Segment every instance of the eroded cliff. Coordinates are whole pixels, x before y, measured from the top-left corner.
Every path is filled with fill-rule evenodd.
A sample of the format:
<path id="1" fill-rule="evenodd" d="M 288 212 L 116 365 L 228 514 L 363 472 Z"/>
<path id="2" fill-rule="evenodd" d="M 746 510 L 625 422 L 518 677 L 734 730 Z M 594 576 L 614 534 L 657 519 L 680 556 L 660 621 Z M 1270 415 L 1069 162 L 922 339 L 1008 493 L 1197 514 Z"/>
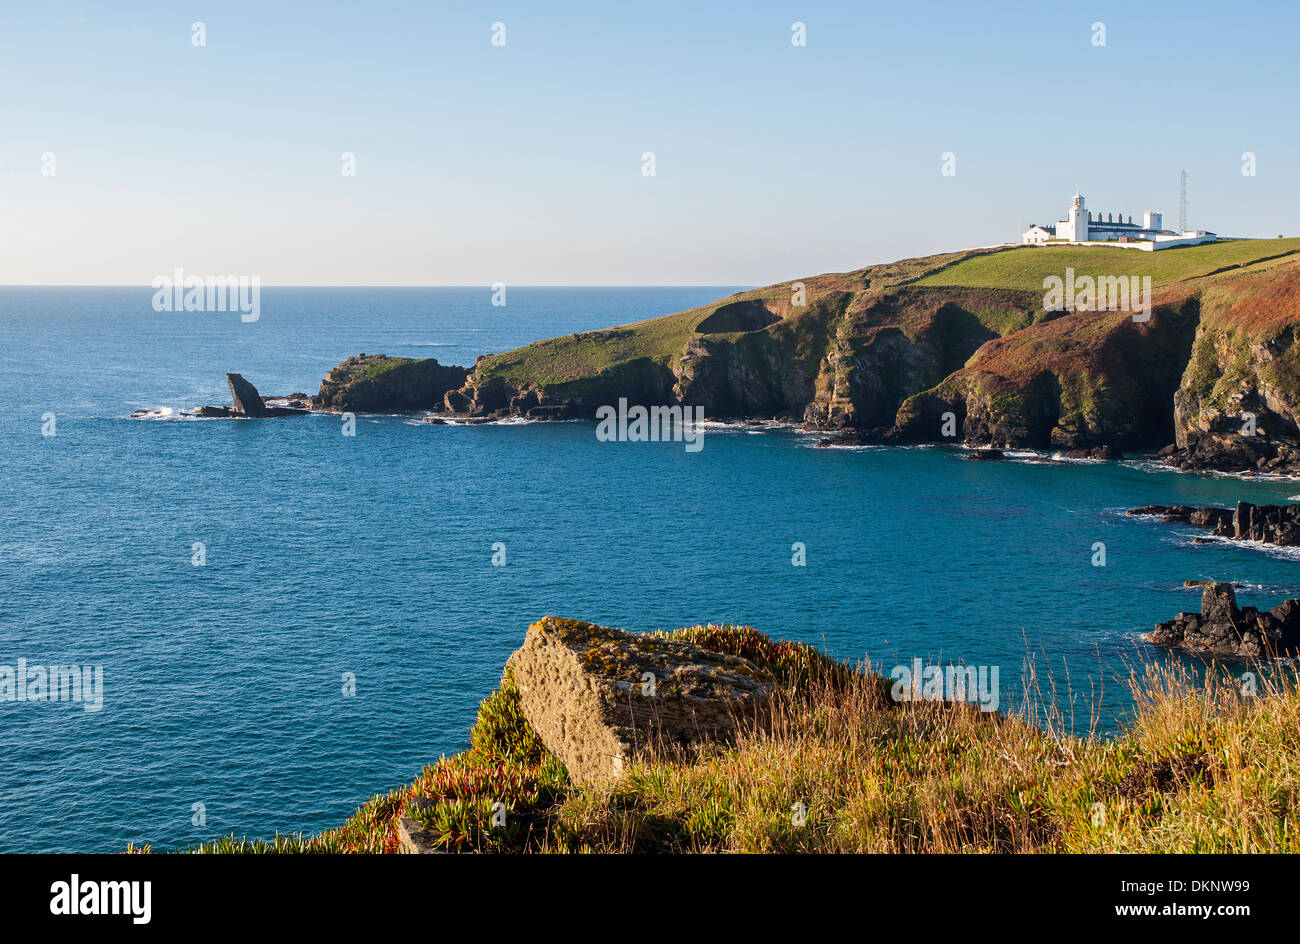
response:
<path id="1" fill-rule="evenodd" d="M 903 443 L 934 442 L 1114 455 L 1120 450 L 1164 450 L 1169 462 L 1191 468 L 1282 471 L 1300 467 L 1300 240 L 1239 240 L 1149 253 L 1106 247 L 1024 247 L 971 250 L 779 283 L 661 318 L 537 342 L 514 351 L 483 356 L 458 384 L 445 367 L 425 392 L 446 384 L 445 396 L 390 397 L 387 377 L 420 372 L 421 361 L 378 367 L 341 365 L 348 402 L 360 409 L 432 409 L 463 417 L 589 418 L 623 398 L 636 405 L 700 405 L 710 419 L 778 417 L 856 440 Z M 1045 280 L 1066 275 L 1096 278 L 1150 279 L 1149 309 L 1049 310 L 1044 304 Z M 317 402 L 338 408 L 342 392 L 327 396 L 328 379 Z"/>

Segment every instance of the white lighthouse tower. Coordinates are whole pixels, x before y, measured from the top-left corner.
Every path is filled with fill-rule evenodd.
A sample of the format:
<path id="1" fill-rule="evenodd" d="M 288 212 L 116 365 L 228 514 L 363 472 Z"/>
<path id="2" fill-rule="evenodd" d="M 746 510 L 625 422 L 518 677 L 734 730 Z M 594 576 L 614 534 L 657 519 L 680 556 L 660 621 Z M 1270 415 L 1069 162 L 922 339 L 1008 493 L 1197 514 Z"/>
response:
<path id="1" fill-rule="evenodd" d="M 1089 226 L 1088 213 L 1085 206 L 1085 200 L 1078 191 L 1075 192 L 1063 229 L 1067 231 L 1058 233 L 1058 237 L 1075 242 L 1087 241 L 1089 237 Z"/>

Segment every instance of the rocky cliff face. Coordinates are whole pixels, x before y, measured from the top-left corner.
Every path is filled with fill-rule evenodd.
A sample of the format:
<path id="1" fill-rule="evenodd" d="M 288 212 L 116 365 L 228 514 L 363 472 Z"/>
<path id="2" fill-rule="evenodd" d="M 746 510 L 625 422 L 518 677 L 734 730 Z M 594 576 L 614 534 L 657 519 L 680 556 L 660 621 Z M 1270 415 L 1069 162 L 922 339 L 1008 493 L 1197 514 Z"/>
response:
<path id="1" fill-rule="evenodd" d="M 1188 469 L 1233 467 L 1246 470 L 1295 472 L 1300 469 L 1300 347 L 1296 346 L 1300 317 L 1300 275 L 1293 269 L 1241 278 L 1205 289 L 1202 298 L 1202 313 L 1187 366 L 1173 401 L 1176 440 L 1172 463 Z"/>
<path id="2" fill-rule="evenodd" d="M 1195 296 L 1172 296 L 1155 306 L 1149 321 L 1136 323 L 1129 313 L 1075 312 L 1048 319 L 983 345 L 968 363 L 935 386 L 906 400 L 897 414 L 894 434 L 900 441 L 960 441 L 1001 447 L 1072 450 L 1099 448 L 1138 449 L 1166 444 L 1174 438 L 1171 404 L 1191 348 L 1198 313 Z M 940 419 L 949 412 L 957 418 L 958 434 L 947 438 Z"/>
<path id="3" fill-rule="evenodd" d="M 322 382 L 319 392 L 313 399 L 313 407 L 319 410 L 365 412 L 398 412 L 441 408 L 447 392 L 464 384 L 469 372 L 466 368 L 439 364 L 435 359 L 414 359 L 362 354 L 347 359 L 329 372 Z"/>
<path id="4" fill-rule="evenodd" d="M 1136 253 L 1072 258 L 1162 271 L 1146 320 L 1124 311 L 1046 311 L 1035 283 L 1064 263 L 1049 249 L 980 250 L 912 260 L 760 288 L 696 309 L 622 327 L 542 341 L 508 353 L 481 357 L 472 372 L 424 361 L 368 357 L 350 359 L 329 374 L 316 401 L 319 408 L 369 410 L 433 409 L 479 419 L 517 415 L 540 419 L 594 416 L 599 407 L 625 398 L 630 404 L 702 406 L 710 419 L 780 417 L 859 440 L 900 443 L 946 442 L 1112 456 L 1123 450 L 1159 450 L 1176 466 L 1241 471 L 1300 471 L 1300 249 L 1246 241 L 1207 248 L 1202 256 Z M 959 275 L 975 264 L 997 285 L 965 284 Z"/>
<path id="5" fill-rule="evenodd" d="M 935 384 L 964 363 L 984 341 L 1025 326 L 1040 318 L 1033 293 L 984 289 L 919 289 L 909 283 L 953 261 L 980 254 L 976 252 L 902 262 L 853 273 L 826 275 L 743 293 L 716 304 L 635 325 L 541 342 L 510 353 L 482 358 L 464 388 L 448 397 L 447 409 L 460 413 L 493 413 L 527 390 L 564 407 L 563 415 L 592 417 L 598 407 L 625 398 L 631 403 L 701 405 L 710 418 L 781 417 L 835 430 L 889 425 L 905 397 Z"/>
<path id="6" fill-rule="evenodd" d="M 803 408 L 803 418 L 811 427 L 874 429 L 892 426 L 904 401 L 918 391 L 932 388 L 966 363 L 984 343 L 1042 319 L 1030 293 L 995 290 L 925 289 L 906 287 L 864 292 L 846 301 L 844 315 L 831 323 L 812 396 Z"/>
<path id="7" fill-rule="evenodd" d="M 679 361 L 672 367 L 672 399 L 705 409 L 706 415 L 717 417 L 775 416 L 797 419 L 814 396 L 820 353 L 830 324 L 845 304 L 846 295 L 836 293 L 815 303 L 808 311 L 796 313 L 786 307 L 787 321 L 773 311 L 783 308 L 779 304 L 746 303 L 765 314 L 753 317 L 748 326 L 707 317 L 696 334 L 687 341 Z"/>

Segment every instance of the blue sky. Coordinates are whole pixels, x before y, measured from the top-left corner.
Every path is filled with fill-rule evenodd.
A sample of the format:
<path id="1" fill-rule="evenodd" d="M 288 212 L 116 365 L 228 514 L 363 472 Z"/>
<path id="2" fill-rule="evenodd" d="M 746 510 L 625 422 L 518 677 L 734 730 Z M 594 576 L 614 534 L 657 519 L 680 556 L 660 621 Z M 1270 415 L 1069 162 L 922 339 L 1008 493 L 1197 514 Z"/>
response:
<path id="1" fill-rule="evenodd" d="M 535 3 L 22 3 L 0 1 L 0 284 L 146 284 L 160 273 L 255 275 L 270 284 L 755 284 L 1012 239 L 1020 226 L 1059 219 L 1077 187 L 1100 212 L 1161 209 L 1176 222 L 1179 169 L 1189 171 L 1190 225 L 1232 235 L 1300 235 L 1300 129 L 1294 119 L 1300 10 L 1292 3 L 900 3 Z M 806 23 L 807 46 L 791 45 L 791 24 Z M 490 44 L 494 21 L 506 24 L 506 46 Z M 956 154 L 956 176 L 940 174 L 943 153 Z M 195 21 L 206 24 L 206 47 L 190 43 Z M 356 154 L 356 176 L 341 174 L 343 152 Z M 1256 176 L 1241 175 L 1246 151 L 1256 154 Z M 1105 23 L 1106 46 L 1092 45 L 1094 22 Z M 646 151 L 655 152 L 655 177 L 641 174 Z M 45 153 L 55 155 L 55 176 L 41 175 Z"/>

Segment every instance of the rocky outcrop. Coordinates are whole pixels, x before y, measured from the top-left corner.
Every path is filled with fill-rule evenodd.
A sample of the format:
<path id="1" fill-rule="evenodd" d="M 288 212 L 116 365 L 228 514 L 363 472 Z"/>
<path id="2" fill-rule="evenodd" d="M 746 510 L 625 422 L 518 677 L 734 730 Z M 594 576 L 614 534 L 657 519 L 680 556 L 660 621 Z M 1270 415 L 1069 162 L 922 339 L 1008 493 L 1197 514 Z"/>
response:
<path id="1" fill-rule="evenodd" d="M 189 411 L 189 415 L 204 418 L 243 418 L 241 414 L 231 407 L 208 405 L 203 405 Z M 136 411 L 132 416 L 148 416 L 148 411 Z"/>
<path id="2" fill-rule="evenodd" d="M 896 426 L 899 410 L 911 395 L 934 387 L 958 370 L 988 342 L 1041 321 L 1044 314 L 1032 293 L 1010 290 L 903 287 L 884 287 L 857 295 L 843 303 L 844 315 L 833 324 L 812 400 L 802 412 L 805 423 L 821 428 L 889 429 Z M 940 420 L 923 437 L 928 440 L 942 438 Z"/>
<path id="3" fill-rule="evenodd" d="M 1300 475 L 1300 448 L 1293 444 L 1259 435 L 1248 436 L 1232 433 L 1190 430 L 1179 424 L 1181 444 L 1172 444 L 1161 451 L 1159 456 L 1166 464 L 1184 471 L 1197 472 L 1211 471 L 1273 475 Z"/>
<path id="4" fill-rule="evenodd" d="M 1169 523 L 1183 523 L 1205 528 L 1220 536 L 1231 536 L 1233 532 L 1232 522 L 1234 515 L 1234 509 L 1209 506 L 1167 505 L 1150 505 L 1127 510 L 1126 515 L 1136 516 L 1159 517 L 1163 521 Z"/>
<path id="5" fill-rule="evenodd" d="M 717 303 L 644 322 L 539 341 L 511 352 L 481 357 L 466 385 L 447 398 L 446 411 L 462 416 L 508 414 L 537 417 L 594 417 L 598 408 L 626 399 L 630 404 L 703 407 L 706 416 L 717 419 L 777 418 L 829 429 L 853 429 L 891 421 L 903 397 L 940 381 L 988 339 L 1033 321 L 1033 293 L 985 289 L 917 289 L 908 284 L 952 261 L 988 252 L 977 250 L 877 266 L 856 272 L 825 275 L 738 294 Z M 512 407 L 510 399 L 530 393 L 555 408 L 536 415 L 532 406 Z"/>
<path id="6" fill-rule="evenodd" d="M 772 693 L 773 677 L 746 659 L 651 635 L 639 635 L 573 620 L 546 617 L 529 627 L 523 646 L 510 659 L 511 672 L 519 688 L 523 713 L 546 747 L 564 763 L 571 777 L 579 783 L 600 783 L 615 779 L 636 759 L 696 752 L 711 744 L 728 744 L 745 724 L 761 720 Z"/>
<path id="7" fill-rule="evenodd" d="M 1238 608 L 1232 584 L 1212 581 L 1204 586 L 1200 613 L 1180 613 L 1176 618 L 1156 625 L 1147 638 L 1154 644 L 1202 653 L 1252 659 L 1288 655 L 1300 648 L 1300 600 L 1289 599 L 1266 613 L 1252 607 Z"/>
<path id="8" fill-rule="evenodd" d="M 399 815 L 396 824 L 396 834 L 401 851 L 406 854 L 445 854 L 446 850 L 439 847 L 434 832 L 409 813 L 416 812 L 426 812 L 436 806 L 435 802 L 427 798 L 412 797 L 407 800 L 407 812 Z"/>
<path id="9" fill-rule="evenodd" d="M 226 373 L 226 379 L 231 391 L 234 411 L 242 416 L 251 417 L 261 417 L 267 415 L 267 409 L 263 403 L 262 398 L 254 386 L 237 373 Z"/>
<path id="10" fill-rule="evenodd" d="M 555 396 L 534 385 L 523 383 L 515 384 L 498 377 L 489 377 L 479 382 L 472 380 L 458 389 L 448 391 L 444 396 L 442 410 L 453 417 L 474 420 L 489 420 L 515 416 L 540 420 L 558 420 L 574 415 L 585 415 L 582 398 Z M 594 415 L 596 405 L 592 404 L 590 415 Z"/>
<path id="11" fill-rule="evenodd" d="M 463 386 L 469 373 L 467 368 L 451 365 L 441 365 L 434 359 L 395 358 L 384 355 L 361 354 L 347 359 L 328 372 L 312 402 L 315 409 L 337 412 L 390 413 L 442 409 L 447 392 Z"/>
<path id="12" fill-rule="evenodd" d="M 1259 239 L 1197 248 L 1198 256 L 1122 257 L 1161 272 L 1139 318 L 1132 310 L 1046 310 L 1040 284 L 1078 254 L 1057 257 L 1049 248 L 984 249 L 915 259 L 773 285 L 662 318 L 540 341 L 512 351 L 480 357 L 471 372 L 408 359 L 364 356 L 344 362 L 323 382 L 316 408 L 366 411 L 435 410 L 435 421 L 484 421 L 513 415 L 533 419 L 587 418 L 625 398 L 630 404 L 702 407 L 709 419 L 779 418 L 843 435 L 846 441 L 893 444 L 939 443 L 1058 452 L 1071 457 L 1108 458 L 1160 449 L 1163 461 L 1190 470 L 1300 472 L 1300 248 Z M 1155 265 L 1168 258 L 1188 265 Z"/>
<path id="13" fill-rule="evenodd" d="M 308 411 L 297 406 L 273 406 L 267 405 L 268 398 L 261 396 L 254 385 L 237 373 L 226 373 L 226 379 L 230 389 L 233 403 L 232 407 L 218 406 L 201 406 L 189 411 L 183 411 L 188 415 L 206 418 L 267 418 L 297 415 L 303 415 Z M 148 411 L 136 411 L 133 416 L 148 415 Z"/>
<path id="14" fill-rule="evenodd" d="M 1257 505 L 1247 502 L 1238 502 L 1234 508 L 1176 505 L 1172 506 L 1154 505 L 1128 510 L 1129 515 L 1160 516 L 1165 522 L 1184 523 L 1208 529 L 1214 535 L 1240 541 L 1252 541 L 1289 547 L 1300 546 L 1300 504 L 1284 505 Z"/>

